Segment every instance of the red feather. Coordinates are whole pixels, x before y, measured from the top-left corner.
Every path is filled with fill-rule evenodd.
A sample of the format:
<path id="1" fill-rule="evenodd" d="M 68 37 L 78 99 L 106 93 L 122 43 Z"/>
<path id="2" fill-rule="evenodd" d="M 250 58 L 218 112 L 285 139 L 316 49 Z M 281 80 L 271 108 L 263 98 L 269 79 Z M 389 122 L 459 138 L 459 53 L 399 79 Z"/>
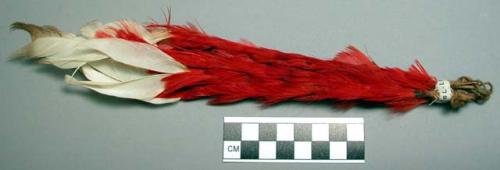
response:
<path id="1" fill-rule="evenodd" d="M 188 100 L 206 97 L 212 97 L 211 104 L 222 104 L 231 103 L 247 99 L 256 99 L 268 105 L 290 100 L 297 101 L 309 101 L 332 100 L 345 106 L 358 102 L 370 102 L 384 104 L 396 111 L 406 111 L 426 102 L 428 100 L 416 97 L 416 92 L 432 90 L 436 82 L 435 78 L 429 75 L 418 61 L 406 71 L 398 68 L 388 68 L 380 67 L 359 50 L 352 46 L 341 52 L 332 60 L 323 60 L 299 54 L 287 53 L 276 50 L 258 47 L 247 41 L 241 42 L 230 41 L 203 33 L 193 25 L 184 26 L 174 25 L 155 25 L 148 25 L 148 27 L 165 27 L 170 31 L 171 37 L 158 43 L 159 48 L 189 68 L 190 72 L 180 73 L 165 78 L 166 90 L 157 97 L 162 98 L 180 97 L 184 100 Z"/>

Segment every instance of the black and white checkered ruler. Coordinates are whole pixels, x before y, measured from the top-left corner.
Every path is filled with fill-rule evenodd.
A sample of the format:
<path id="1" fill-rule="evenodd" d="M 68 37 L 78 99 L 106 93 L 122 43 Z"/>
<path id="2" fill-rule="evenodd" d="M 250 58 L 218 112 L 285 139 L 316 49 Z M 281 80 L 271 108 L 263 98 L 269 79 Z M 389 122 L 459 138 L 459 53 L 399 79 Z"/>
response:
<path id="1" fill-rule="evenodd" d="M 225 117 L 224 122 L 223 143 L 224 141 L 223 162 L 292 162 L 315 163 L 364 163 L 364 145 L 364 123 L 363 118 L 314 118 L 282 117 Z"/>

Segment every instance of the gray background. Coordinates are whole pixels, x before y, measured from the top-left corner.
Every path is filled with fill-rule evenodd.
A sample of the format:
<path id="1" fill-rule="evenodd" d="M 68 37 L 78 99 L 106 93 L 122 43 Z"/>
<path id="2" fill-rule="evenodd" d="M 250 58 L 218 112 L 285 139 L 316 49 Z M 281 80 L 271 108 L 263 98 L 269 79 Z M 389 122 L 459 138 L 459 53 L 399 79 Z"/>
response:
<path id="1" fill-rule="evenodd" d="M 162 8 L 171 6 L 175 23 L 197 22 L 209 33 L 233 40 L 244 38 L 266 47 L 316 56 L 327 59 L 350 43 L 366 50 L 380 66 L 406 67 L 417 58 L 421 60 L 430 73 L 442 79 L 454 79 L 463 74 L 500 84 L 499 76 L 500 2 L 495 0 L 399 1 L 352 0 L 346 1 L 325 0 L 321 1 L 259 0 L 246 1 L 226 0 L 196 1 L 191 0 L 147 1 L 136 0 L 118 1 L 86 0 L 77 1 L 57 0 L 0 0 L 0 97 L 0 170 L 27 169 L 48 170 L 71 169 L 307 169 L 495 169 L 500 165 L 499 130 L 498 95 L 494 94 L 489 102 L 481 106 L 472 103 L 458 112 L 450 112 L 442 107 L 420 107 L 402 116 L 395 116 L 380 108 L 371 109 L 357 108 L 344 112 L 331 108 L 327 103 L 309 104 L 287 103 L 264 109 L 254 102 L 250 101 L 228 106 L 207 106 L 204 100 L 161 106 L 153 106 L 138 102 L 104 96 L 82 89 L 63 84 L 63 75 L 72 71 L 61 71 L 49 66 L 32 65 L 25 62 L 7 62 L 7 55 L 30 40 L 24 32 L 8 32 L 10 22 L 19 21 L 55 25 L 66 31 L 76 32 L 83 23 L 96 19 L 107 22 L 128 17 L 137 21 L 162 20 Z M 320 117 L 364 117 L 366 124 L 366 164 L 284 164 L 262 163 L 222 163 L 222 121 L 224 116 L 289 116 Z"/>

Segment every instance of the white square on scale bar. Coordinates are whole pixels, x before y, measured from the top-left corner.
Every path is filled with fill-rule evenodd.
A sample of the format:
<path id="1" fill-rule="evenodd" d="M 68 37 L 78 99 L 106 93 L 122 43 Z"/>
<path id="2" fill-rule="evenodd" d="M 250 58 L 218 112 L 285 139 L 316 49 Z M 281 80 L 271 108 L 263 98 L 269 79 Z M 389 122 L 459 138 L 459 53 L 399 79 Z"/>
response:
<path id="1" fill-rule="evenodd" d="M 241 132 L 242 138 L 242 140 L 247 141 L 257 141 L 259 138 L 259 124 L 242 124 L 241 129 L 242 127 L 242 134 Z"/>
<path id="2" fill-rule="evenodd" d="M 224 141 L 224 150 L 223 157 L 229 159 L 240 159 L 241 146 L 241 142 L 239 141 Z"/>
<path id="3" fill-rule="evenodd" d="M 330 159 L 347 159 L 347 142 L 330 142 Z"/>
<path id="4" fill-rule="evenodd" d="M 329 124 L 312 124 L 312 141 L 329 141 Z"/>
<path id="5" fill-rule="evenodd" d="M 294 145 L 294 158 L 297 159 L 311 159 L 311 142 L 295 142 Z"/>
<path id="6" fill-rule="evenodd" d="M 259 143 L 259 158 L 262 159 L 276 159 L 276 142 L 272 141 L 262 141 L 260 142 Z"/>
<path id="7" fill-rule="evenodd" d="M 364 129 L 363 124 L 347 124 L 347 140 L 350 141 L 364 141 Z"/>
<path id="8" fill-rule="evenodd" d="M 280 141 L 293 141 L 294 139 L 294 125 L 292 124 L 277 124 L 277 140 Z"/>

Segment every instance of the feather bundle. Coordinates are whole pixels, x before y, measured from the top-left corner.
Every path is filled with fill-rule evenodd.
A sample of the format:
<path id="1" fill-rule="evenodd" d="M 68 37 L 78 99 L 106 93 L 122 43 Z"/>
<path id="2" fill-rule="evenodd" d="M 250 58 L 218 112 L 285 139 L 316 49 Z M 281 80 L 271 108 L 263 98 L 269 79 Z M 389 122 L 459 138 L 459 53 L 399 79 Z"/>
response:
<path id="1" fill-rule="evenodd" d="M 459 107 L 470 101 L 483 102 L 487 100 L 492 91 L 491 83 L 462 78 L 456 81 L 452 81 L 449 87 L 438 88 L 437 79 L 426 72 L 421 63 L 417 61 L 407 69 L 380 67 L 369 57 L 353 46 L 349 46 L 330 60 L 323 60 L 299 54 L 289 53 L 257 46 L 247 41 L 235 42 L 207 34 L 192 25 L 154 24 L 140 25 L 128 19 L 106 24 L 94 21 L 81 28 L 81 35 L 62 32 L 53 27 L 48 26 L 42 27 L 29 24 L 15 23 L 12 28 L 25 30 L 31 33 L 33 42 L 15 51 L 12 57 L 39 58 L 42 63 L 51 64 L 63 69 L 79 69 L 88 80 L 80 81 L 68 75 L 65 79 L 67 83 L 88 88 L 103 94 L 119 97 L 135 99 L 157 104 L 211 97 L 210 104 L 227 104 L 249 99 L 255 99 L 267 105 L 288 101 L 311 102 L 325 100 L 330 100 L 339 105 L 346 106 L 367 102 L 389 106 L 394 111 L 403 112 L 425 103 L 443 99 L 442 90 L 454 90 L 446 100 L 451 102 L 453 107 Z"/>

